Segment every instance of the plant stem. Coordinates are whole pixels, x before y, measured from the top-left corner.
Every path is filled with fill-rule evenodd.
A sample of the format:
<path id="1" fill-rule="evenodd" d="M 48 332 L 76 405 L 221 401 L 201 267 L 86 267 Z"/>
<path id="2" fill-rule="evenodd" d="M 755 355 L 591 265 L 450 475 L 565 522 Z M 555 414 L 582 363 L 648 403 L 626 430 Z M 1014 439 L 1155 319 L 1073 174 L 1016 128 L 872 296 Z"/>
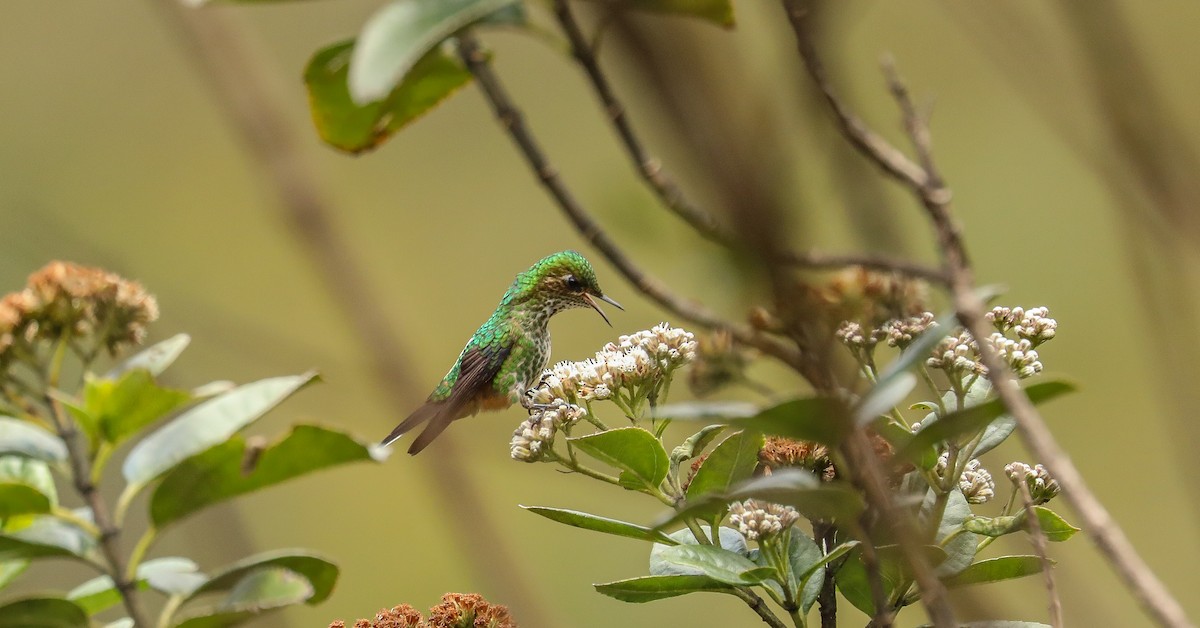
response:
<path id="1" fill-rule="evenodd" d="M 762 598 L 747 588 L 738 587 L 733 589 L 733 594 L 745 601 L 748 606 L 760 616 L 764 623 L 773 628 L 786 628 L 786 625 L 777 617 L 767 607 Z"/>
<path id="2" fill-rule="evenodd" d="M 67 346 L 64 338 L 57 345 L 46 374 L 44 399 L 51 409 L 51 413 L 58 435 L 67 447 L 74 487 L 91 510 L 98 533 L 98 541 L 107 563 L 108 571 L 121 597 L 126 610 L 135 627 L 149 628 L 149 624 L 138 603 L 136 593 L 136 584 L 125 575 L 125 561 L 120 553 L 118 539 L 121 529 L 113 524 L 102 496 L 92 478 L 89 457 L 84 444 L 80 442 L 78 430 L 73 421 L 67 417 L 60 403 L 47 392 L 57 387 L 60 377 Z"/>

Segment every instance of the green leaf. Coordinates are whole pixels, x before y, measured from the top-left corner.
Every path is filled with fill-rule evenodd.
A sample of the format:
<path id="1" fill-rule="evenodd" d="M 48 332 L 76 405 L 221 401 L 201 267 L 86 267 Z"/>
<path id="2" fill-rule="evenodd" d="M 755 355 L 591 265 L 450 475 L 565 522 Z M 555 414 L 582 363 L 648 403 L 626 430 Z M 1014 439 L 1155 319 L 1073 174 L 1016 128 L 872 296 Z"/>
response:
<path id="1" fill-rule="evenodd" d="M 918 461 L 924 449 L 959 436 L 979 432 L 1006 412 L 1001 399 L 998 398 L 951 413 L 932 422 L 922 422 L 922 428 L 897 455 L 906 459 Z M 1025 388 L 1024 391 L 1035 405 L 1076 390 L 1075 386 L 1068 382 L 1057 380 L 1038 382 Z"/>
<path id="2" fill-rule="evenodd" d="M 648 431 L 639 427 L 624 427 L 568 439 L 572 445 L 600 461 L 622 470 L 621 479 L 623 485 L 633 490 L 657 490 L 669 471 L 667 454 L 661 443 Z"/>
<path id="3" fill-rule="evenodd" d="M 753 498 L 791 506 L 810 520 L 847 520 L 857 517 L 866 506 L 860 495 L 841 483 L 823 483 L 809 472 L 797 469 L 783 469 L 768 476 L 756 477 L 738 484 L 722 494 L 710 494 L 699 499 L 686 502 L 683 508 L 672 512 L 654 525 L 654 529 L 661 529 L 684 520 L 713 512 L 723 504 Z"/>
<path id="4" fill-rule="evenodd" d="M 614 0 L 594 0 L 602 2 L 606 5 L 615 5 L 619 7 L 642 11 L 684 15 L 703 19 L 727 28 L 734 26 L 735 22 L 733 7 L 731 0 Z"/>
<path id="5" fill-rule="evenodd" d="M 696 592 L 732 593 L 735 588 L 704 575 L 663 575 L 661 576 L 646 576 L 593 585 L 599 593 L 625 602 L 640 603 L 669 598 Z"/>
<path id="6" fill-rule="evenodd" d="M 155 527 L 161 528 L 208 506 L 286 481 L 317 470 L 351 462 L 378 461 L 383 454 L 371 445 L 361 443 L 344 433 L 317 426 L 297 425 L 288 435 L 263 450 L 248 454 L 244 437 L 235 434 L 229 440 L 181 462 L 168 471 L 154 490 L 149 505 L 151 519 Z"/>
<path id="7" fill-rule="evenodd" d="M 88 616 L 84 610 L 76 604 L 60 597 L 38 596 L 9 601 L 0 606 L 0 628 L 87 628 L 89 624 Z"/>
<path id="8" fill-rule="evenodd" d="M 813 540 L 799 530 L 793 529 L 788 536 L 788 559 L 790 567 L 789 584 L 794 596 L 798 598 L 803 611 L 807 612 L 815 602 L 821 590 L 825 563 L 822 551 Z M 809 578 L 802 578 L 807 573 Z"/>
<path id="9" fill-rule="evenodd" d="M 688 401 L 657 406 L 653 414 L 654 418 L 661 419 L 697 421 L 719 421 L 734 418 L 746 418 L 758 414 L 759 410 L 758 406 L 752 403 L 740 401 Z"/>
<path id="10" fill-rule="evenodd" d="M 333 147 L 352 153 L 358 153 L 375 148 L 404 127 L 435 107 L 471 80 L 472 76 L 459 60 L 440 46 L 431 49 L 421 57 L 386 96 L 380 100 L 361 105 L 352 100 L 347 83 L 350 63 L 354 48 L 354 40 L 349 40 L 332 45 L 316 52 L 305 69 L 304 78 L 314 125 L 322 139 Z"/>
<path id="11" fill-rule="evenodd" d="M 42 428 L 30 423 L 9 417 L 0 416 L 0 456 L 16 455 L 35 459 L 50 463 L 59 463 L 67 460 L 67 450 L 65 445 L 57 436 Z"/>
<path id="12" fill-rule="evenodd" d="M 865 563 L 862 558 L 862 550 L 861 546 L 853 551 L 837 571 L 835 577 L 837 588 L 850 603 L 868 615 L 874 615 L 874 603 Z M 886 597 L 891 597 L 898 585 L 910 578 L 907 562 L 899 546 L 890 545 L 876 548 L 880 576 Z M 945 552 L 938 546 L 924 546 L 920 548 L 929 564 L 936 566 L 946 558 Z"/>
<path id="13" fill-rule="evenodd" d="M 130 452 L 124 463 L 123 474 L 131 486 L 138 487 L 152 481 L 180 462 L 227 440 L 231 436 L 252 423 L 292 394 L 315 379 L 316 374 L 311 372 L 300 375 L 270 378 L 241 386 L 188 410 L 138 443 Z"/>
<path id="14" fill-rule="evenodd" d="M 188 334 L 181 333 L 153 345 L 132 356 L 105 374 L 104 379 L 118 379 L 127 372 L 140 369 L 148 371 L 154 376 L 161 375 L 179 357 L 189 344 L 191 339 Z"/>
<path id="15" fill-rule="evenodd" d="M 1081 530 L 1067 522 L 1059 515 L 1050 509 L 1043 506 L 1033 506 L 1043 534 L 1049 542 L 1062 542 L 1067 540 Z"/>
<path id="16" fill-rule="evenodd" d="M 976 516 L 968 517 L 963 523 L 963 528 L 970 532 L 991 537 L 997 537 L 1014 532 L 1023 528 L 1024 518 L 1022 512 L 1022 516 L 1013 516 L 991 517 Z"/>
<path id="17" fill-rule="evenodd" d="M 958 587 L 976 584 L 995 582 L 1024 577 L 1041 573 L 1043 568 L 1041 559 L 1037 556 L 1027 555 L 1013 555 L 979 561 L 971 565 L 966 569 L 952 577 L 944 579 L 946 587 Z"/>
<path id="18" fill-rule="evenodd" d="M 686 495 L 688 500 L 695 500 L 706 494 L 726 492 L 732 485 L 750 478 L 758 464 L 758 456 L 763 444 L 762 434 L 754 431 L 744 430 L 730 436 L 715 447 L 696 472 L 688 487 Z"/>
<path id="19" fill-rule="evenodd" d="M 936 574 L 940 577 L 949 577 L 965 569 L 973 562 L 979 540 L 978 536 L 970 532 L 962 532 L 964 522 L 973 516 L 970 506 L 960 489 L 956 488 L 949 493 L 942 519 L 939 524 L 936 539 L 939 543 L 943 543 L 942 548 L 946 554 L 945 560 L 937 567 Z M 924 515 L 933 507 L 933 491 L 929 491 L 922 509 Z M 954 535 L 947 543 L 946 539 L 952 535 Z"/>
<path id="20" fill-rule="evenodd" d="M 141 429 L 191 401 L 192 397 L 189 392 L 161 387 L 156 383 L 149 370 L 135 369 L 123 373 L 118 379 L 88 378 L 84 390 L 83 409 L 95 424 L 96 433 L 109 443 L 118 444 Z"/>
<path id="21" fill-rule="evenodd" d="M 281 568 L 293 572 L 306 579 L 312 590 L 311 596 L 306 600 L 308 604 L 313 605 L 322 602 L 330 595 L 338 577 L 338 567 L 329 560 L 306 550 L 297 549 L 266 552 L 248 557 L 230 565 L 211 576 L 204 584 L 196 588 L 185 600 L 185 604 L 207 593 L 223 591 L 236 591 L 245 578 L 260 570 Z"/>
<path id="22" fill-rule="evenodd" d="M 140 590 L 151 588 L 168 595 L 188 595 L 208 579 L 198 569 L 197 565 L 189 559 L 178 557 L 166 557 L 149 560 L 139 566 L 137 570 L 137 583 Z M 82 606 L 90 616 L 122 603 L 120 593 L 113 584 L 111 577 L 102 575 L 85 582 L 68 593 L 67 598 Z"/>
<path id="23" fill-rule="evenodd" d="M 747 585 L 760 583 L 773 574 L 775 569 L 760 567 L 744 556 L 725 549 L 709 545 L 685 545 L 667 546 L 659 555 L 663 561 L 683 567 L 689 567 L 699 570 L 704 574 L 720 582 L 736 585 Z"/>
<path id="24" fill-rule="evenodd" d="M 63 557 L 84 560 L 95 560 L 96 540 L 83 530 L 53 517 L 44 515 L 34 516 L 28 525 L 18 530 L 0 534 L 0 561 L 33 559 L 48 557 Z M 80 516 L 91 516 L 82 509 L 76 513 Z"/>
<path id="25" fill-rule="evenodd" d="M 764 410 L 752 417 L 728 419 L 727 423 L 738 428 L 756 430 L 770 435 L 781 436 L 799 440 L 815 441 L 831 446 L 837 446 L 849 431 L 850 427 L 844 408 L 834 400 L 822 397 L 813 397 L 790 400 Z"/>
<path id="26" fill-rule="evenodd" d="M 806 612 L 816 600 L 824 583 L 825 571 L 828 565 L 846 555 L 859 546 L 859 542 L 851 540 L 838 546 L 802 571 L 799 570 L 797 562 L 793 560 L 793 569 L 802 589 L 802 596 L 801 601 Z"/>
<path id="27" fill-rule="evenodd" d="M 288 606 L 303 603 L 313 604 L 314 591 L 311 582 L 302 575 L 285 568 L 271 567 L 262 567 L 244 574 L 218 603 L 198 613 L 194 612 L 176 624 L 177 628 L 220 628 L 237 625 L 262 614 Z"/>
<path id="28" fill-rule="evenodd" d="M 0 519 L 7 519 L 11 517 L 20 515 L 45 514 L 51 511 L 50 498 L 29 484 L 0 481 Z"/>
<path id="29" fill-rule="evenodd" d="M 349 94 L 354 102 L 361 105 L 384 99 L 409 73 L 416 63 L 438 44 L 463 28 L 509 6 L 517 4 L 519 0 L 440 0 L 436 2 L 426 2 L 419 0 L 397 0 L 382 8 L 369 18 L 360 35 L 350 60 L 348 79 Z"/>
<path id="30" fill-rule="evenodd" d="M 675 464 L 697 457 L 727 426 L 718 424 L 706 426 L 673 449 L 670 455 L 670 461 Z"/>
<path id="31" fill-rule="evenodd" d="M 677 542 L 660 531 L 631 523 L 572 510 L 532 506 L 521 506 L 522 508 L 551 520 L 571 526 L 618 536 L 673 545 Z"/>
<path id="32" fill-rule="evenodd" d="M 30 563 L 26 560 L 7 560 L 0 563 L 0 589 L 3 589 L 16 580 L 28 567 Z"/>
<path id="33" fill-rule="evenodd" d="M 901 371 L 886 379 L 881 379 L 862 399 L 854 410 L 854 419 L 856 424 L 860 426 L 868 425 L 900 404 L 913 389 L 917 382 L 917 377 L 910 372 Z"/>
<path id="34" fill-rule="evenodd" d="M 670 554 L 664 556 L 664 552 L 677 545 L 699 545 L 698 541 L 692 530 L 684 528 L 669 534 L 669 543 L 656 542 L 652 547 L 649 558 L 649 574 L 654 575 L 698 575 L 703 574 L 703 570 L 691 565 L 681 564 L 670 559 Z M 721 548 L 742 556 L 747 555 L 748 551 L 746 540 L 739 532 L 731 528 L 723 526 L 718 528 L 718 543 Z M 702 530 L 704 535 L 709 541 L 713 541 L 711 528 L 705 526 Z"/>
<path id="35" fill-rule="evenodd" d="M 25 485 L 42 494 L 50 506 L 56 506 L 58 502 L 57 488 L 48 464 L 40 460 L 18 456 L 0 456 L 0 482 Z M 4 506 L 0 500 L 0 507 Z"/>

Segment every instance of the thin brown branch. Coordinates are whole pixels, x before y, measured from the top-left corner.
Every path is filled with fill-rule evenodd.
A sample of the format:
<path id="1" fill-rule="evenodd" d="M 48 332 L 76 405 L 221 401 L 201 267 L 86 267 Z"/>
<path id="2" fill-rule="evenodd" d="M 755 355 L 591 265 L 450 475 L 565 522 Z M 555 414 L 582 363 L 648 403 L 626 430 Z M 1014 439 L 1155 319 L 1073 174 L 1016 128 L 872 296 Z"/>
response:
<path id="1" fill-rule="evenodd" d="M 1047 555 L 1047 540 L 1038 520 L 1028 485 L 1023 478 L 1015 484 L 1020 493 L 1032 543 L 1035 553 L 1042 563 L 1045 584 L 1049 599 L 1049 612 L 1051 627 L 1056 628 L 1062 628 L 1063 622 L 1061 601 L 1057 591 L 1051 563 Z"/>
<path id="2" fill-rule="evenodd" d="M 773 628 L 786 628 L 786 624 L 772 613 L 763 599 L 748 588 L 737 587 L 733 589 L 734 594 L 745 602 L 762 620 L 765 623 Z"/>
<path id="3" fill-rule="evenodd" d="M 910 186 L 922 186 L 925 182 L 926 173 L 921 167 L 872 130 L 843 103 L 833 87 L 807 28 L 808 9 L 801 0 L 783 0 L 790 22 L 796 34 L 800 55 L 811 78 L 834 114 L 836 124 L 849 141 L 874 163 L 892 177 Z"/>
<path id="4" fill-rule="evenodd" d="M 224 112 L 269 191 L 277 197 L 282 216 L 322 279 L 331 301 L 341 310 L 364 353 L 370 357 L 373 378 L 394 413 L 402 415 L 425 396 L 402 356 L 409 354 L 368 283 L 349 246 L 337 233 L 332 208 L 317 184 L 319 178 L 304 156 L 303 141 L 288 124 L 285 92 L 274 87 L 273 74 L 264 69 L 253 37 L 222 12 L 187 9 L 178 2 L 153 2 L 168 25 L 172 28 Z M 497 526 L 479 505 L 485 501 L 465 471 L 467 466 L 454 445 L 452 435 L 442 434 L 437 454 L 423 459 L 432 467 L 428 475 L 446 518 L 454 528 L 449 535 L 461 542 L 463 555 L 490 559 L 466 561 L 506 605 L 519 609 L 532 625 L 554 625 L 533 586 L 510 566 L 519 564 Z"/>
<path id="5" fill-rule="evenodd" d="M 715 243 L 732 248 L 742 248 L 735 235 L 716 221 L 711 214 L 689 200 L 675 181 L 662 166 L 661 160 L 649 154 L 643 142 L 633 128 L 624 105 L 614 92 L 567 0 L 554 0 L 554 12 L 571 46 L 572 54 L 584 70 L 629 158 L 644 181 L 652 189 L 663 205 L 683 220 L 705 238 Z M 893 272 L 942 284 L 948 283 L 946 275 L 939 270 L 911 261 L 867 254 L 824 254 L 814 251 L 798 252 L 790 251 L 779 251 L 777 261 L 792 266 L 817 269 L 861 266 L 876 270 Z"/>
<path id="6" fill-rule="evenodd" d="M 827 564 L 824 571 L 822 587 L 818 595 L 819 613 L 821 620 L 821 628 L 837 628 L 837 609 L 836 576 L 838 565 Z M 837 534 L 837 527 L 829 523 L 817 522 L 814 525 L 814 536 L 820 543 L 823 554 L 827 554 L 835 548 Z"/>
<path id="7" fill-rule="evenodd" d="M 570 8 L 567 0 L 554 0 L 554 12 L 571 45 L 573 55 L 585 71 L 626 151 L 644 180 L 654 191 L 665 206 L 691 226 L 705 238 L 722 245 L 730 245 L 734 239 L 710 214 L 687 199 L 672 177 L 663 168 L 660 160 L 650 155 L 633 129 L 627 116 L 625 107 L 616 96 L 607 78 L 601 69 L 588 41 Z"/>
<path id="8" fill-rule="evenodd" d="M 121 552 L 119 543 L 120 529 L 116 526 L 98 487 L 93 483 L 90 457 L 75 425 L 66 415 L 59 401 L 46 394 L 45 400 L 49 407 L 58 436 L 66 444 L 74 487 L 91 511 L 94 523 L 100 532 L 98 542 L 108 567 L 109 575 L 119 593 L 125 609 L 135 628 L 149 628 L 152 624 L 144 613 L 138 601 L 136 582 L 126 572 L 128 563 Z M 57 386 L 56 382 L 50 382 L 51 387 Z"/>
<path id="9" fill-rule="evenodd" d="M 1084 520 L 1084 528 L 1139 602 L 1157 623 L 1164 626 L 1184 627 L 1192 625 L 1182 607 L 1137 553 L 1121 529 L 1086 484 L 1081 474 L 1055 439 L 1031 401 L 1021 390 L 1011 372 L 990 345 L 980 342 L 980 354 L 997 395 L 1016 421 L 1022 439 L 1038 460 L 1049 468 L 1063 488 L 1063 496 Z M 960 233 L 950 211 L 950 192 L 941 181 L 923 169 L 918 173 L 900 172 L 897 168 L 914 164 L 910 159 L 896 159 L 900 151 L 869 130 L 834 95 L 805 29 L 805 10 L 799 0 L 783 0 L 798 41 L 799 49 L 813 81 L 824 94 L 847 137 L 868 158 L 906 183 L 925 208 L 937 235 L 940 250 L 951 279 L 951 293 L 959 320 L 975 338 L 985 338 L 991 331 L 984 318 L 985 304 L 975 290 L 973 274 Z M 893 71 L 889 71 L 889 85 L 905 117 L 905 126 L 922 163 L 933 164 L 927 125 L 916 113 L 903 83 Z"/>
<path id="10" fill-rule="evenodd" d="M 581 235 L 593 245 L 635 288 L 667 310 L 688 321 L 709 329 L 727 329 L 739 343 L 754 347 L 790 365 L 797 366 L 802 364 L 798 350 L 747 326 L 734 324 L 724 320 L 701 304 L 678 296 L 659 281 L 648 275 L 623 252 L 578 201 L 564 183 L 525 124 L 523 114 L 513 103 L 472 33 L 463 33 L 458 36 L 460 57 L 476 79 L 494 113 L 542 185 Z"/>

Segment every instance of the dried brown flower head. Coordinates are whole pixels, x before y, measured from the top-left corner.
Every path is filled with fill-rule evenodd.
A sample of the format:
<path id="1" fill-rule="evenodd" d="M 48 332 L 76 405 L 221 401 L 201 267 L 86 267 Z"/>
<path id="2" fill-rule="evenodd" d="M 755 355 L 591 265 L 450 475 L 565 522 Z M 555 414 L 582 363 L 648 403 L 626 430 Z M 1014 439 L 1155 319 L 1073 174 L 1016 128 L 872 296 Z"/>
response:
<path id="1" fill-rule="evenodd" d="M 859 322 L 867 329 L 876 328 L 889 319 L 902 318 L 919 315 L 925 310 L 928 291 L 927 283 L 897 274 L 872 270 L 859 267 L 849 267 L 835 274 L 826 285 L 819 289 L 819 299 L 828 306 L 835 322 L 850 320 Z"/>
<path id="2" fill-rule="evenodd" d="M 481 595 L 473 594 L 446 593 L 443 597 L 441 603 L 431 609 L 427 627 L 432 628 L 514 628 L 518 625 L 512 618 L 506 606 L 489 604 Z"/>
<path id="3" fill-rule="evenodd" d="M 420 612 L 408 604 L 404 604 L 390 609 L 380 610 L 376 615 L 374 620 L 360 619 L 355 622 L 354 628 L 424 628 L 426 624 Z M 329 628 L 345 628 L 345 621 L 338 620 L 330 623 Z"/>
<path id="4" fill-rule="evenodd" d="M 140 343 L 144 338 L 146 325 L 158 318 L 157 302 L 139 284 L 103 270 L 55 260 L 32 274 L 24 290 L 6 295 L 0 302 L 0 361 L 5 363 L 13 356 L 9 353 L 17 342 L 31 343 L 37 340 L 57 341 L 65 337 L 90 338 L 92 346 L 114 353 L 124 345 Z"/>
<path id="5" fill-rule="evenodd" d="M 817 475 L 824 481 L 834 480 L 836 473 L 828 449 L 822 444 L 773 436 L 767 438 L 759 453 L 760 466 L 766 474 L 782 468 L 804 468 Z"/>

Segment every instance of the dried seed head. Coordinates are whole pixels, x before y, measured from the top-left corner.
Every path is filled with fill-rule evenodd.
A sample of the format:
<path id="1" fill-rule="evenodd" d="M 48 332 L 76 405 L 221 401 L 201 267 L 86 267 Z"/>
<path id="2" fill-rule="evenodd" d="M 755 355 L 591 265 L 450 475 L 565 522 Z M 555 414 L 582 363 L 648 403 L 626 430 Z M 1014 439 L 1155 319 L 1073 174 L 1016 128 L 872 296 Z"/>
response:
<path id="1" fill-rule="evenodd" d="M 517 625 L 506 606 L 490 604 L 479 594 L 446 593 L 442 598 L 442 602 L 429 610 L 428 628 L 516 628 Z"/>
<path id="2" fill-rule="evenodd" d="M 801 468 L 811 471 L 824 481 L 832 481 L 836 473 L 827 448 L 821 444 L 772 436 L 767 438 L 759 453 L 760 464 L 769 472 L 784 468 Z"/>

